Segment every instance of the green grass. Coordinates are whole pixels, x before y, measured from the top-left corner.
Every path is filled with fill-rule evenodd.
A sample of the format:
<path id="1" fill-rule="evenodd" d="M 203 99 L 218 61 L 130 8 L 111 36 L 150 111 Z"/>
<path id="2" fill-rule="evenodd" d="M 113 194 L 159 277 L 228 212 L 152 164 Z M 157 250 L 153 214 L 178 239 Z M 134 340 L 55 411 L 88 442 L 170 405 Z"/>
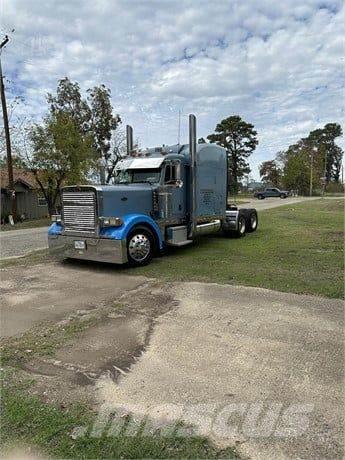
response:
<path id="1" fill-rule="evenodd" d="M 85 407 L 80 405 L 76 405 L 62 409 L 44 403 L 37 397 L 28 395 L 25 389 L 16 387 L 12 379 L 3 387 L 2 396 L 1 432 L 2 452 L 6 454 L 18 446 L 23 455 L 26 448 L 31 448 L 30 457 L 35 452 L 44 457 L 93 459 L 100 458 L 237 458 L 234 450 L 230 448 L 224 450 L 220 450 L 211 445 L 206 438 L 197 436 L 183 437 L 173 432 L 167 437 L 157 435 L 145 436 L 139 433 L 132 436 L 126 436 L 125 425 L 117 436 L 107 436 L 107 430 L 99 437 L 89 436 L 96 415 Z M 71 433 L 78 427 L 84 427 L 88 430 L 84 436 L 73 439 Z"/>
<path id="2" fill-rule="evenodd" d="M 259 227 L 256 233 L 246 235 L 243 239 L 227 239 L 218 235 L 201 238 L 196 244 L 175 250 L 171 250 L 168 255 L 155 259 L 151 265 L 133 270 L 132 273 L 171 280 L 186 281 L 192 280 L 255 286 L 290 292 L 312 294 L 341 299 L 344 293 L 344 200 L 317 200 L 312 202 L 287 205 L 273 209 L 259 212 Z"/>
<path id="3" fill-rule="evenodd" d="M 23 229 L 30 228 L 40 227 L 44 226 L 48 226 L 52 223 L 50 217 L 44 217 L 46 218 L 34 219 L 26 220 L 22 222 L 18 222 L 13 226 L 9 224 L 7 224 L 1 225 L 1 231 L 7 231 Z"/>

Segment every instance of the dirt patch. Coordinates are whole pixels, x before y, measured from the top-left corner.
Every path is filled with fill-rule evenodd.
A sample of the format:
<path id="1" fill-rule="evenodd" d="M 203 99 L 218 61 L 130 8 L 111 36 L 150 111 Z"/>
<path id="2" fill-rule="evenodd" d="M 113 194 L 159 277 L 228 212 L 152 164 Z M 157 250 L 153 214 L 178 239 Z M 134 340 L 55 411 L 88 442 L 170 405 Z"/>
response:
<path id="1" fill-rule="evenodd" d="M 69 322 L 75 321 L 77 315 L 80 322 L 87 321 L 87 326 L 56 349 L 53 356 L 26 356 L 18 362 L 22 374 L 34 377 L 35 381 L 32 392 L 42 395 L 47 402 L 58 403 L 64 406 L 76 400 L 93 405 L 95 403 L 93 386 L 98 379 L 105 376 L 116 382 L 130 371 L 131 366 L 139 359 L 149 344 L 151 335 L 154 329 L 156 319 L 177 305 L 172 297 L 162 291 L 162 287 L 158 282 L 150 281 L 123 295 L 113 305 L 100 307 L 90 310 L 81 311 L 61 321 L 58 326 L 63 323 L 67 326 Z"/>
<path id="2" fill-rule="evenodd" d="M 79 310 L 87 310 L 99 305 L 109 304 L 122 295 L 148 282 L 148 278 L 116 274 L 110 270 L 101 270 L 96 266 L 87 266 L 83 267 L 53 263 L 32 266 L 28 269 L 23 267 L 11 267 L 1 270 L 0 286 L 1 290 L 0 300 L 1 316 L 1 337 L 19 336 L 29 330 L 37 324 L 43 321 L 49 321 L 54 323 L 65 318 Z"/>

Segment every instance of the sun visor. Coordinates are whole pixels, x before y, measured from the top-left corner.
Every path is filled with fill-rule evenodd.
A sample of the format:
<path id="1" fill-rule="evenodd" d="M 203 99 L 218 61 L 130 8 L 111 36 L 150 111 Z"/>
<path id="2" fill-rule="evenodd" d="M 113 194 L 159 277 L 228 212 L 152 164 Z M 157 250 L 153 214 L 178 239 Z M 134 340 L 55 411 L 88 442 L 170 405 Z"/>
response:
<path id="1" fill-rule="evenodd" d="M 149 158 L 145 157 L 147 158 L 132 158 L 120 160 L 117 164 L 115 169 L 117 170 L 126 169 L 150 169 L 159 168 L 163 162 L 164 161 L 164 157 L 157 157 Z"/>

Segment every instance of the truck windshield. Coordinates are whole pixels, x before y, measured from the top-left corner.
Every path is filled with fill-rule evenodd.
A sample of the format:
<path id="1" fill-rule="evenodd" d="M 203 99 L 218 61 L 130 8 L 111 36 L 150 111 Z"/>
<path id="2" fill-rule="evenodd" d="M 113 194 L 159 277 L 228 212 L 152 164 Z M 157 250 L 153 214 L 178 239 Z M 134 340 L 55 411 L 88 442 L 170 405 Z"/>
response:
<path id="1" fill-rule="evenodd" d="M 116 175 L 114 179 L 114 184 L 129 183 L 157 183 L 160 181 L 161 173 L 161 169 L 138 169 L 132 170 L 129 169 L 125 170 L 119 170 Z"/>

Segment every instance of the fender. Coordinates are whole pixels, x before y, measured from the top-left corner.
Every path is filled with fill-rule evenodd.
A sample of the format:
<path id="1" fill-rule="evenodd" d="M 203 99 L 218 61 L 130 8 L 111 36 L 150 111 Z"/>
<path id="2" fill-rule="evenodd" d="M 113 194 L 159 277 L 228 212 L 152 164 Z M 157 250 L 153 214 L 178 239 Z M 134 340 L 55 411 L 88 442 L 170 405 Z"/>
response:
<path id="1" fill-rule="evenodd" d="M 48 234 L 49 236 L 58 235 L 62 233 L 62 228 L 61 224 L 57 223 L 58 222 L 53 222 L 48 229 Z"/>
<path id="2" fill-rule="evenodd" d="M 142 214 L 129 214 L 122 217 L 124 223 L 119 227 L 105 227 L 101 228 L 100 233 L 100 237 L 104 237 L 112 239 L 119 239 L 121 240 L 126 239 L 129 233 L 134 226 L 142 224 L 147 225 L 153 232 L 156 236 L 159 242 L 159 248 L 163 250 L 163 240 L 160 228 L 154 220 L 149 216 Z"/>

